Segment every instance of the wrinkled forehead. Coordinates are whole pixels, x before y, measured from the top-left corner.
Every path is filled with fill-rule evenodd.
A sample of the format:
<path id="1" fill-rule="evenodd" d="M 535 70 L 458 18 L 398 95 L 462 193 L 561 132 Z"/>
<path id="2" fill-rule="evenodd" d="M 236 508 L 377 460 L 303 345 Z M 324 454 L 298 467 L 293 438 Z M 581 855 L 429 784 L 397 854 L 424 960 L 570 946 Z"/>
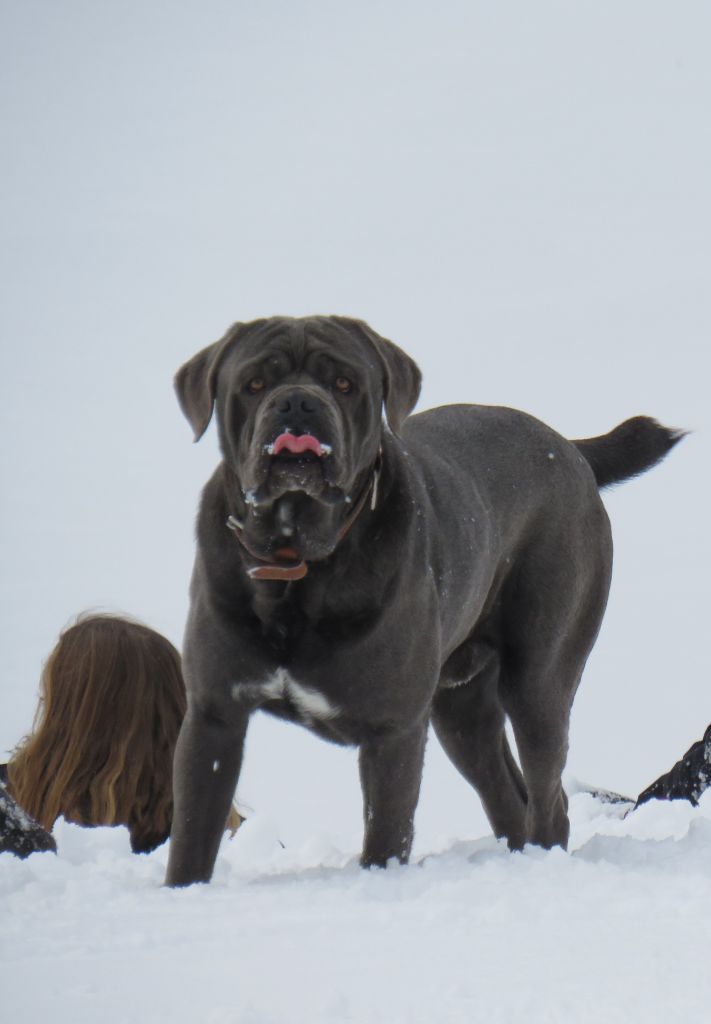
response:
<path id="1" fill-rule="evenodd" d="M 345 318 L 316 316 L 302 318 L 274 317 L 245 324 L 235 351 L 240 362 L 250 361 L 277 353 L 287 357 L 295 368 L 301 368 L 313 354 L 327 355 L 344 364 L 356 364 L 375 372 L 380 372 L 379 360 L 372 346 L 355 321 L 350 321 Z"/>

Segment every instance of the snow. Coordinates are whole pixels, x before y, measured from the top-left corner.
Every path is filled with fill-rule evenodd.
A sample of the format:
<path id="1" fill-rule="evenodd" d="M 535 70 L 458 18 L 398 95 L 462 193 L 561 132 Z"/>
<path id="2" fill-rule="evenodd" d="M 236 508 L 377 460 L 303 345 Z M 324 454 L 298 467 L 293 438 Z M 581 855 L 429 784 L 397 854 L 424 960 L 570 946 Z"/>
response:
<path id="1" fill-rule="evenodd" d="M 127 612 L 182 642 L 198 495 L 218 459 L 214 423 L 195 447 L 170 385 L 178 367 L 237 320 L 272 314 L 337 313 L 361 317 L 414 356 L 425 374 L 421 406 L 474 401 L 523 408 L 569 437 L 595 436 L 640 412 L 692 431 L 659 468 L 605 495 L 616 541 L 613 586 L 606 617 L 573 710 L 569 771 L 593 784 L 636 794 L 678 759 L 711 720 L 711 647 L 708 643 L 711 480 L 711 303 L 710 5 L 704 0 L 603 0 L 586 4 L 541 0 L 360 3 L 209 0 L 126 0 L 122 5 L 29 0 L 5 7 L 0 43 L 3 139 L 0 265 L 3 365 L 0 377 L 0 566 L 0 758 L 31 728 L 41 667 L 63 625 L 85 608 Z M 57 826 L 59 856 L 0 857 L 1 1015 L 9 1020 L 274 1023 L 309 1021 L 663 1022 L 704 1019 L 708 1012 L 710 807 L 651 803 L 623 820 L 581 793 L 571 798 L 573 852 L 507 854 L 491 841 L 480 805 L 431 739 L 416 824 L 417 866 L 365 874 L 355 867 L 361 809 L 356 756 L 264 716 L 251 724 L 237 798 L 249 821 L 222 849 L 214 885 L 176 893 L 161 888 L 166 851 L 132 857 L 124 831 Z"/>
<path id="2" fill-rule="evenodd" d="M 571 853 L 530 848 L 515 855 L 491 837 L 444 841 L 439 850 L 419 853 L 412 865 L 365 872 L 357 866 L 356 852 L 314 838 L 295 848 L 280 846 L 274 823 L 258 813 L 249 818 L 234 839 L 224 839 L 213 884 L 174 892 L 161 887 L 167 848 L 148 855 L 132 856 L 125 828 L 87 830 L 60 821 L 56 829 L 59 855 L 37 854 L 23 862 L 4 854 L 0 859 L 0 890 L 3 906 L 2 1002 L 7 1021 L 51 1018 L 89 1024 L 133 1021 L 220 1024 L 340 1024 L 344 1022 L 524 1022 L 530 1024 L 703 1020 L 711 993 L 708 959 L 711 920 L 705 910 L 711 897 L 711 789 L 696 808 L 684 802 L 651 802 L 622 819 L 623 808 L 602 804 L 582 792 L 571 797 Z"/>

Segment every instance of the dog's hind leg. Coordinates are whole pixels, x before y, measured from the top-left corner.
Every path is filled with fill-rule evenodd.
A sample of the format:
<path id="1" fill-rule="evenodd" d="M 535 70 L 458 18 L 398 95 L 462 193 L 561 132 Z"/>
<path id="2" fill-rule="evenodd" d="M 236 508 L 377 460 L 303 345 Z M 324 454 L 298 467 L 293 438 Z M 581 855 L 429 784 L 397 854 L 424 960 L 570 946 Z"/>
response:
<path id="1" fill-rule="evenodd" d="M 553 540 L 556 555 L 562 550 L 566 557 L 557 557 L 540 542 L 535 556 L 525 561 L 507 596 L 500 698 L 512 725 L 528 796 L 525 841 L 547 848 L 557 845 L 567 848 L 569 829 L 566 798 L 561 779 L 567 758 L 570 712 L 582 672 L 598 631 L 606 603 L 610 574 L 611 552 L 606 519 L 597 531 L 592 516 L 587 529 L 565 535 L 562 529 Z"/>
<path id="2" fill-rule="evenodd" d="M 563 698 L 552 707 L 546 707 L 545 702 L 534 696 L 529 700 L 518 691 L 507 700 L 506 707 L 512 723 L 528 795 L 523 841 L 508 840 L 511 849 L 520 849 L 526 841 L 547 848 L 557 845 L 567 848 L 569 833 L 569 822 L 567 812 L 567 798 L 562 786 L 561 776 L 567 759 L 569 718 L 572 695 L 569 701 Z"/>
<path id="3" fill-rule="evenodd" d="M 522 775 L 511 752 L 505 732 L 505 715 L 498 696 L 499 657 L 491 650 L 491 656 L 479 673 L 465 684 L 440 690 L 435 698 L 432 714 L 433 726 L 443 748 L 455 766 L 477 792 L 496 836 L 505 837 L 513 848 L 522 847 L 525 837 L 526 790 Z"/>
<path id="4" fill-rule="evenodd" d="M 412 844 L 414 829 L 414 817 L 419 795 L 427 731 L 427 722 L 418 724 L 406 733 L 389 733 L 372 737 L 360 746 L 359 762 L 364 804 L 365 835 L 361 862 L 364 867 L 375 866 L 384 867 L 389 859 L 394 858 L 405 864 L 408 860 Z"/>

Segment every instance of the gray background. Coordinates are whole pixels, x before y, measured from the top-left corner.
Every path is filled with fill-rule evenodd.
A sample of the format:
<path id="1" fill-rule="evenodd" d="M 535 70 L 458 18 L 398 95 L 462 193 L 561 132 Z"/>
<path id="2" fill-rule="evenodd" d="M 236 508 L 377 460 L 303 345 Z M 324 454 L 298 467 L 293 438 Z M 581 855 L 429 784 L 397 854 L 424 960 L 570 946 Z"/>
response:
<path id="1" fill-rule="evenodd" d="M 42 662 L 71 616 L 87 607 L 129 612 L 180 642 L 193 549 L 193 521 L 200 487 L 218 458 L 214 430 L 195 448 L 174 399 L 170 381 L 179 364 L 236 320 L 271 314 L 341 313 L 361 316 L 417 358 L 426 377 L 420 408 L 457 400 L 525 408 L 571 438 L 603 432 L 640 411 L 695 431 L 663 467 L 607 496 L 616 542 L 616 568 L 607 618 L 575 706 L 569 769 L 590 782 L 635 792 L 680 755 L 711 718 L 708 635 L 709 369 L 711 9 L 704 2 L 362 2 L 105 2 L 5 0 L 0 27 L 3 142 L 1 209 L 2 422 L 0 752 L 8 751 L 31 724 Z M 274 819 L 287 840 L 321 832 L 354 840 L 360 815 L 354 753 L 327 746 L 295 728 L 260 719 L 251 729 L 240 799 Z M 485 830 L 480 810 L 432 740 L 419 819 L 420 842 Z"/>

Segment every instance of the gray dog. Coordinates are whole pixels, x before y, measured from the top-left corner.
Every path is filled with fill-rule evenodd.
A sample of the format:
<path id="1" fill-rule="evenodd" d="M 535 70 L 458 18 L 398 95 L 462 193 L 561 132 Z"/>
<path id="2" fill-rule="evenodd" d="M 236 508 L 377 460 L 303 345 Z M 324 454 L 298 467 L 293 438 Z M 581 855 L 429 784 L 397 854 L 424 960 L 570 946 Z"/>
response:
<path id="1" fill-rule="evenodd" d="M 452 762 L 478 792 L 495 833 L 516 850 L 526 843 L 566 846 L 569 832 L 566 797 L 561 784 L 573 697 L 601 622 L 610 583 L 612 551 L 609 523 L 597 489 L 644 471 L 664 456 L 682 435 L 644 417 L 629 420 L 604 437 L 570 442 L 533 418 L 512 409 L 462 405 L 439 408 L 408 418 L 420 391 L 420 370 L 404 352 L 359 321 L 340 317 L 272 318 L 233 326 L 221 340 L 198 353 L 176 374 L 177 397 L 199 440 L 216 409 L 223 460 L 203 491 L 184 657 L 189 704 L 174 758 L 175 809 L 167 881 L 172 886 L 209 880 L 240 769 L 247 722 L 257 708 L 300 723 L 328 740 L 358 746 L 366 828 L 361 863 L 368 866 L 409 858 L 429 721 Z M 505 733 L 506 716 L 512 723 L 521 766 L 513 758 Z"/>

